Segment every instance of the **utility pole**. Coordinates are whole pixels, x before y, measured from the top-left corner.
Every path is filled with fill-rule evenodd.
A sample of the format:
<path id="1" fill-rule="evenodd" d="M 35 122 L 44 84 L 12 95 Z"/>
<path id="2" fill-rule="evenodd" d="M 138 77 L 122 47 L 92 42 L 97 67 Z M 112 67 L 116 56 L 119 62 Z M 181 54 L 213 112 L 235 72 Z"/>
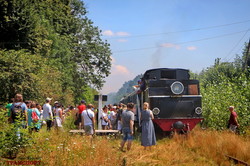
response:
<path id="1" fill-rule="evenodd" d="M 101 118 L 100 118 L 102 114 L 102 94 L 99 94 L 98 99 L 98 130 L 101 130 L 102 128 L 101 122 Z"/>
<path id="2" fill-rule="evenodd" d="M 249 58 L 250 51 L 249 53 L 250 47 L 250 38 L 249 40 L 246 52 L 245 56 L 246 55 L 244 64 L 243 68 L 244 72 L 246 70 L 249 65 L 250 67 L 250 56 Z"/>
<path id="3" fill-rule="evenodd" d="M 102 110 L 102 106 L 103 102 L 106 102 L 107 100 L 107 95 L 102 95 L 100 92 L 99 95 L 95 95 L 94 97 L 94 101 L 98 101 L 98 116 L 97 114 L 98 118 L 98 122 L 97 120 L 98 124 L 98 130 L 101 130 L 102 128 L 101 122 Z"/>

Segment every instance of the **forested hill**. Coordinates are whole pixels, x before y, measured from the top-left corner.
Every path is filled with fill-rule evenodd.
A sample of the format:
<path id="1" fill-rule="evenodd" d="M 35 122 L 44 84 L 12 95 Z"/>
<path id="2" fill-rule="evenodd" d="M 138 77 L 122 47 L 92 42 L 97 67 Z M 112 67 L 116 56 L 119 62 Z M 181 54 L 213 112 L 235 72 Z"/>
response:
<path id="1" fill-rule="evenodd" d="M 109 93 L 108 96 L 108 100 L 106 104 L 110 104 L 119 103 L 120 99 L 124 96 L 134 91 L 133 86 L 136 85 L 137 85 L 138 81 L 142 76 L 142 74 L 141 74 L 137 76 L 132 80 L 125 82 L 122 87 L 117 91 L 119 92 L 113 93 Z"/>

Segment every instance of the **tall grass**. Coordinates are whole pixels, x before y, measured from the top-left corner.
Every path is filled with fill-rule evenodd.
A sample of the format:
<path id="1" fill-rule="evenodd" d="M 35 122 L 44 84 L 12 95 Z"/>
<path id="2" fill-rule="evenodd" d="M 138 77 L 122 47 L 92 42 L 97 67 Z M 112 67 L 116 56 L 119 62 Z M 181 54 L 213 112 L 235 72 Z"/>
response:
<path id="1" fill-rule="evenodd" d="M 137 166 L 150 165 L 207 165 L 230 165 L 232 164 L 225 155 L 230 155 L 246 162 L 250 163 L 250 138 L 247 136 L 243 137 L 226 131 L 221 132 L 210 130 L 201 130 L 198 127 L 187 136 L 181 135 L 176 135 L 171 139 L 165 138 L 157 141 L 157 145 L 150 150 L 144 150 L 137 139 L 133 143 L 131 151 L 125 152 L 119 151 L 119 146 L 120 140 L 109 136 L 95 136 L 93 145 L 90 144 L 90 140 L 86 137 L 78 134 L 71 134 L 66 131 L 65 132 L 54 130 L 47 132 L 44 127 L 39 133 L 32 133 L 33 145 L 24 149 L 20 152 L 15 160 L 38 160 L 42 161 L 42 165 L 58 165 L 62 166 L 75 165 L 84 165 L 88 166 L 103 165 L 109 165 L 113 166 L 120 165 L 133 165 Z"/>
<path id="2" fill-rule="evenodd" d="M 246 162 L 250 163 L 250 141 L 249 137 L 243 137 L 232 133 L 227 131 L 221 132 L 210 130 L 206 131 L 196 128 L 188 136 L 184 135 L 175 135 L 173 139 L 165 139 L 158 141 L 158 145 L 148 151 L 144 151 L 141 146 L 134 146 L 133 150 L 125 156 L 129 165 L 229 165 L 234 164 L 224 155 L 229 155 L 237 158 Z"/>
<path id="3" fill-rule="evenodd" d="M 186 147 L 198 153 L 207 158 L 210 158 L 214 160 L 217 164 L 222 165 L 227 165 L 229 164 L 226 156 L 224 155 L 229 155 L 250 163 L 250 141 L 249 137 L 243 137 L 232 133 L 227 131 L 214 131 L 212 130 L 208 131 L 194 130 L 196 131 L 192 132 L 190 137 L 185 144 L 185 148 Z"/>
<path id="4" fill-rule="evenodd" d="M 43 130 L 39 133 L 34 133 L 34 137 L 33 137 L 35 141 L 33 146 L 29 147 L 24 153 L 19 154 L 19 158 L 24 159 L 22 158 L 41 160 L 43 165 L 58 165 L 62 166 L 75 165 L 106 165 L 115 165 L 121 161 L 116 155 L 122 152 L 118 152 L 117 147 L 113 142 L 113 140 L 108 139 L 105 137 L 94 137 L 94 144 L 91 145 L 89 138 L 81 135 L 76 134 L 72 135 L 66 132 L 54 130 L 50 132 Z"/>

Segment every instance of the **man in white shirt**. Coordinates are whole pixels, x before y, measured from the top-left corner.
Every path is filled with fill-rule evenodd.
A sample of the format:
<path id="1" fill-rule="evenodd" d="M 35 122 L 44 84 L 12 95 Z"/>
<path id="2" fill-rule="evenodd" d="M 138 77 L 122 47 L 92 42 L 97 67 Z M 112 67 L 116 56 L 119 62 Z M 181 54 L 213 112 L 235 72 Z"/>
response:
<path id="1" fill-rule="evenodd" d="M 82 112 L 82 122 L 84 125 L 84 129 L 86 134 L 89 135 L 93 135 L 94 133 L 94 128 L 95 130 L 94 125 L 95 121 L 94 116 L 94 112 L 92 110 L 93 106 L 92 104 L 88 104 L 87 107 L 87 109 Z"/>
<path id="2" fill-rule="evenodd" d="M 46 102 L 43 106 L 43 118 L 46 122 L 47 126 L 47 131 L 51 131 L 50 130 L 52 126 L 52 121 L 53 117 L 52 110 L 50 103 L 52 99 L 50 98 L 46 98 Z"/>
<path id="3" fill-rule="evenodd" d="M 91 145 L 92 143 L 92 136 L 95 132 L 95 128 L 94 124 L 95 124 L 94 112 L 92 111 L 93 107 L 93 105 L 92 104 L 88 104 L 86 110 L 83 111 L 81 115 L 82 116 L 81 120 L 82 118 L 82 124 L 84 124 L 84 128 L 86 135 L 90 136 Z"/>

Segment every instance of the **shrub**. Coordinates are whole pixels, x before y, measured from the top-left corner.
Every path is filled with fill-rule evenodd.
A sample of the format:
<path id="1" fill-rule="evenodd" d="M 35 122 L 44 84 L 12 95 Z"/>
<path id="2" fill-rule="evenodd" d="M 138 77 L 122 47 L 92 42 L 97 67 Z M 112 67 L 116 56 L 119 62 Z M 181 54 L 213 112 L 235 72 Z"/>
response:
<path id="1" fill-rule="evenodd" d="M 63 126 L 66 131 L 68 130 L 75 129 L 76 129 L 76 125 L 74 124 L 75 120 L 76 119 L 72 116 L 67 116 L 64 121 Z"/>
<path id="2" fill-rule="evenodd" d="M 1 111 L 0 109 L 0 154 L 2 157 L 11 158 L 15 158 L 19 150 L 30 144 L 31 139 L 28 133 L 27 129 L 22 128 L 21 126 L 21 122 L 12 123 L 8 123 L 8 118 L 6 115 L 6 110 L 2 109 Z"/>
<path id="3" fill-rule="evenodd" d="M 240 126 L 240 133 L 245 133 L 247 128 L 250 124 L 249 125 L 250 113 L 249 109 L 250 101 L 250 84 L 249 80 L 245 74 L 243 74 L 235 78 L 231 78 L 220 76 L 220 83 L 214 84 L 207 84 L 206 87 L 202 87 L 201 90 L 203 97 L 203 111 L 204 111 L 203 115 L 205 119 L 205 124 L 209 127 L 220 130 L 225 129 L 229 119 L 230 113 L 227 108 L 231 105 L 235 106 L 236 111 L 238 115 L 238 119 Z"/>

